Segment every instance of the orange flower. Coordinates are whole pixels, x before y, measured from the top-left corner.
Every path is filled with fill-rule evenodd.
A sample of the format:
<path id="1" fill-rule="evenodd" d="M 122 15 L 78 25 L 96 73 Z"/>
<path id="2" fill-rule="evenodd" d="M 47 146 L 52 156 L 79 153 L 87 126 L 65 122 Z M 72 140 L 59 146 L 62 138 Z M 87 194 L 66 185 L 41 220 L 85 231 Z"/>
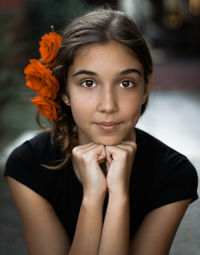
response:
<path id="1" fill-rule="evenodd" d="M 56 61 L 55 59 L 57 54 L 58 48 L 60 47 L 62 39 L 62 37 L 58 34 L 54 32 L 50 32 L 49 34 L 45 34 L 45 35 L 41 37 L 41 41 L 39 42 L 40 46 L 39 50 L 42 60 L 43 63 L 48 65 L 49 68 L 53 67 L 55 65 Z"/>
<path id="2" fill-rule="evenodd" d="M 46 97 L 50 97 L 51 99 L 55 99 L 59 88 L 59 84 L 57 80 L 53 75 L 52 72 L 43 65 L 38 60 L 34 59 L 32 59 L 31 61 L 30 59 L 30 64 L 25 68 L 24 72 L 26 75 L 26 84 L 29 88 L 33 90 L 40 96 Z"/>
<path id="3" fill-rule="evenodd" d="M 62 40 L 61 36 L 54 32 L 50 32 L 49 34 L 45 34 L 41 39 L 40 43 L 40 49 L 39 49 L 42 60 L 42 63 L 36 59 L 31 59 L 29 64 L 24 70 L 26 77 L 26 85 L 31 89 L 36 92 L 39 96 L 31 100 L 33 104 L 37 107 L 42 115 L 52 122 L 52 121 L 57 119 L 57 114 L 56 109 L 61 107 L 53 101 L 56 97 L 59 89 L 59 85 L 58 80 L 54 77 L 52 72 L 49 68 L 53 67 L 55 64 L 57 51 L 60 45 Z"/>
<path id="4" fill-rule="evenodd" d="M 44 116 L 49 120 L 52 122 L 52 121 L 57 119 L 57 115 L 56 108 L 60 108 L 60 106 L 58 105 L 52 100 L 48 98 L 40 97 L 35 97 L 35 98 L 31 100 L 34 105 L 39 109 L 40 113 Z"/>

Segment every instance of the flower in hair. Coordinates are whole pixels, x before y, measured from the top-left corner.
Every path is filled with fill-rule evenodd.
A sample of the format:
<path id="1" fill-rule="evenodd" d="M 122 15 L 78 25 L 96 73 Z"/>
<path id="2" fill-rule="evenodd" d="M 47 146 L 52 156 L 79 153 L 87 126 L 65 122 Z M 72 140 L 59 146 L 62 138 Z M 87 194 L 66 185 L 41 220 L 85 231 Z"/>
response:
<path id="1" fill-rule="evenodd" d="M 41 37 L 41 41 L 39 42 L 40 46 L 39 50 L 41 57 L 43 63 L 48 65 L 49 69 L 50 68 L 55 65 L 57 52 L 62 40 L 62 37 L 58 34 L 54 32 L 50 32 L 49 34 L 46 34 Z"/>
<path id="2" fill-rule="evenodd" d="M 59 87 L 59 84 L 57 80 L 53 75 L 51 70 L 47 69 L 45 65 L 41 64 L 41 62 L 36 59 L 31 59 L 29 65 L 25 68 L 24 72 L 26 75 L 26 85 L 40 96 L 42 97 L 46 97 L 50 98 L 54 100 L 58 91 Z"/>
<path id="3" fill-rule="evenodd" d="M 38 96 L 31 100 L 34 105 L 39 109 L 40 113 L 52 122 L 53 121 L 57 119 L 57 115 L 56 108 L 60 108 L 59 107 L 52 99 L 43 97 L 38 97 Z"/>
<path id="4" fill-rule="evenodd" d="M 45 34 L 40 42 L 40 47 L 41 61 L 34 59 L 29 59 L 30 63 L 24 70 L 26 81 L 26 85 L 31 89 L 36 92 L 37 96 L 31 100 L 34 105 L 38 108 L 40 113 L 52 122 L 57 119 L 57 113 L 56 109 L 61 107 L 52 100 L 56 100 L 57 93 L 59 89 L 59 83 L 58 81 L 49 68 L 52 68 L 55 64 L 56 55 L 61 42 L 62 37 L 54 32 L 50 32 L 49 35 Z"/>

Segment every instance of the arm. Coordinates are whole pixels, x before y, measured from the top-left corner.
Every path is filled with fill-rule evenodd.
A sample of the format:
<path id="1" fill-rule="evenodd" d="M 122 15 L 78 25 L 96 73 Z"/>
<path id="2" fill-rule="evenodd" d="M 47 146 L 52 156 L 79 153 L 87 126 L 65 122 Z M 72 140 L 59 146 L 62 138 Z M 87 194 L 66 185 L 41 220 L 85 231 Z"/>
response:
<path id="1" fill-rule="evenodd" d="M 75 173 L 77 177 L 81 183 L 83 187 L 83 196 L 82 205 L 80 210 L 78 222 L 74 239 L 71 250 L 69 254 L 72 255 L 97 255 L 101 236 L 102 226 L 103 206 L 105 198 L 106 192 L 106 180 L 104 175 L 99 165 L 99 164 L 105 157 L 105 149 L 103 145 L 97 145 L 93 143 L 87 144 L 75 147 L 72 152 L 73 160 L 73 165 Z"/>
<path id="2" fill-rule="evenodd" d="M 130 172 L 129 164 L 122 164 L 120 167 L 120 161 L 116 165 L 114 151 L 123 158 L 123 153 L 120 152 L 118 147 L 106 147 L 112 154 L 112 160 L 109 160 L 110 163 L 108 167 L 107 181 L 109 192 L 109 201 L 104 222 L 101 241 L 99 251 L 99 255 L 110 254 L 120 254 L 127 255 L 131 254 L 136 255 L 142 255 L 146 254 L 151 255 L 164 255 L 168 254 L 172 241 L 182 218 L 191 200 L 186 200 L 166 205 L 154 210 L 147 215 L 142 223 L 130 245 L 129 240 L 129 200 L 128 193 L 129 187 L 128 183 Z M 120 146 L 120 148 L 128 151 L 128 147 L 124 144 Z M 126 172 L 126 176 L 122 174 Z M 126 162 L 130 161 L 127 158 Z M 130 156 L 132 153 L 130 149 Z M 121 157 L 115 157 L 119 159 Z M 123 165 L 126 166 L 124 169 Z"/>
<path id="3" fill-rule="evenodd" d="M 130 245 L 129 240 L 129 224 L 130 226 L 129 219 L 129 198 L 128 196 L 116 195 L 111 194 L 109 197 L 108 205 L 104 222 L 101 241 L 99 252 L 99 255 L 103 254 L 116 255 L 124 255 L 129 254 L 129 249 Z"/>
<path id="4" fill-rule="evenodd" d="M 93 196 L 85 196 L 83 199 L 77 223 L 76 231 L 72 245 L 66 232 L 49 202 L 45 199 L 29 188 L 10 177 L 7 177 L 10 188 L 22 221 L 26 242 L 29 254 L 34 255 L 64 255 L 68 254 L 72 255 L 83 254 L 91 255 L 97 254 L 100 239 L 102 224 L 102 212 L 104 197 L 101 197 L 93 199 Z"/>
<path id="5" fill-rule="evenodd" d="M 83 186 L 84 194 L 80 210 L 76 228 L 75 236 L 70 249 L 70 242 L 67 234 L 50 203 L 44 198 L 26 186 L 12 178 L 8 176 L 8 182 L 22 221 L 26 242 L 29 254 L 34 255 L 64 255 L 68 254 L 72 255 L 85 254 L 97 254 L 99 245 L 102 226 L 102 214 L 103 204 L 106 192 L 106 180 L 96 160 L 103 158 L 94 155 L 103 154 L 102 150 L 105 147 L 92 144 L 83 146 L 83 151 L 87 150 L 85 155 L 82 150 L 78 150 L 78 159 L 80 155 L 80 163 L 75 154 L 78 176 Z M 86 166 L 81 159 L 88 159 Z M 95 160 L 90 160 L 95 157 Z"/>
<path id="6" fill-rule="evenodd" d="M 22 222 L 27 247 L 29 255 L 67 255 L 70 248 L 70 241 L 68 236 L 49 202 L 41 196 L 29 188 L 14 179 L 10 177 L 7 177 L 13 198 L 19 212 L 20 217 Z"/>
<path id="7" fill-rule="evenodd" d="M 70 250 L 69 255 L 79 255 L 77 254 L 86 255 L 94 255 L 98 253 L 99 244 L 101 236 L 102 226 L 102 216 L 104 197 L 102 197 L 84 196 L 83 199 L 80 211 L 78 220 L 75 234 L 73 242 Z"/>
<path id="8" fill-rule="evenodd" d="M 129 231 L 130 221 L 129 217 L 130 212 L 129 205 L 129 184 L 133 161 L 135 156 L 137 145 L 133 142 L 124 142 L 116 146 L 106 146 L 107 158 L 107 167 L 108 171 L 107 176 L 107 184 L 109 192 L 109 199 L 105 218 L 103 226 L 102 236 L 99 251 L 99 255 L 129 255 L 130 251 L 130 241 L 129 237 L 130 229 Z"/>
<path id="9" fill-rule="evenodd" d="M 136 234 L 131 242 L 131 255 L 141 255 L 145 254 L 152 255 L 168 255 L 173 240 L 176 232 L 184 214 L 188 206 L 192 199 L 187 199 L 189 200 L 184 200 L 166 205 L 154 210 L 147 215 L 144 219 Z"/>
<path id="10" fill-rule="evenodd" d="M 176 232 L 181 221 L 186 211 L 191 199 L 177 202 L 166 205 L 152 211 L 146 216 L 137 232 L 129 245 L 129 206 L 127 197 L 123 198 L 119 196 L 112 196 L 109 198 L 109 202 L 104 222 L 101 242 L 100 247 L 99 254 L 114 254 L 116 255 L 121 254 L 142 255 L 146 254 L 151 255 L 166 255 L 168 254 Z"/>

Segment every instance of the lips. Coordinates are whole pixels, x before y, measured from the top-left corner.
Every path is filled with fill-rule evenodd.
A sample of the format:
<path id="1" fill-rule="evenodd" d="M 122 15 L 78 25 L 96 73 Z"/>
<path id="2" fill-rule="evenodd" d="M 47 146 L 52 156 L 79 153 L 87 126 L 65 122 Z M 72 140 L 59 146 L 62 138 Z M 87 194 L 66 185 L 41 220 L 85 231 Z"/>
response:
<path id="1" fill-rule="evenodd" d="M 118 128 L 122 122 L 102 122 L 98 123 L 95 123 L 96 126 L 100 129 L 105 132 L 112 132 Z"/>

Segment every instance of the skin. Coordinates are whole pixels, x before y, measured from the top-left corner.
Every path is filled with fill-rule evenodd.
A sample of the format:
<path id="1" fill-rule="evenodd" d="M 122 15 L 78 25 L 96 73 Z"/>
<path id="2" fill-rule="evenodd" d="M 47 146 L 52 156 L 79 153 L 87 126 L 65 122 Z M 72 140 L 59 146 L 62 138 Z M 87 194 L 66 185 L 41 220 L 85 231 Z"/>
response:
<path id="1" fill-rule="evenodd" d="M 135 54 L 126 47 L 115 41 L 110 41 L 109 43 L 103 44 L 95 44 L 82 47 L 78 50 L 74 59 L 73 63 L 69 69 L 66 87 L 66 95 L 63 99 L 71 108 L 74 119 L 76 123 L 78 132 L 79 146 L 75 147 L 72 152 L 72 159 L 75 172 L 83 187 L 84 199 L 91 201 L 104 201 L 107 190 L 109 194 L 109 204 L 105 219 L 105 227 L 101 229 L 102 233 L 99 249 L 99 254 L 125 254 L 129 253 L 129 181 L 133 163 L 137 147 L 134 128 L 140 116 L 142 104 L 146 101 L 148 94 L 144 88 L 151 85 L 144 82 L 143 69 Z M 79 240 L 79 235 L 77 234 L 73 243 L 71 249 L 75 254 L 79 252 L 76 244 Z M 113 219 L 110 219 L 113 209 L 118 218 L 123 218 L 116 224 L 111 224 Z M 115 233 L 119 228 L 124 235 L 111 235 L 109 246 L 107 240 L 109 233 Z M 111 123 L 111 129 L 100 128 L 102 122 Z M 105 162 L 106 168 L 106 174 L 101 170 L 100 163 Z M 113 251 L 113 244 L 118 243 L 118 244 Z M 90 254 L 97 254 L 95 250 Z M 116 198 L 119 198 L 116 204 Z"/>
<path id="2" fill-rule="evenodd" d="M 151 77 L 148 77 L 148 85 L 144 81 L 143 67 L 133 52 L 126 47 L 114 41 L 103 44 L 93 44 L 79 48 L 69 70 L 66 88 L 66 95 L 63 95 L 63 101 L 71 108 L 78 131 L 79 144 L 72 150 L 72 159 L 75 173 L 83 187 L 83 197 L 73 241 L 70 243 L 68 236 L 50 203 L 38 194 L 9 176 L 8 181 L 22 220 L 29 254 L 34 255 L 62 255 L 66 254 L 75 255 L 81 254 L 86 255 L 132 255 L 167 255 L 179 224 L 191 200 L 190 199 L 163 206 L 150 212 L 144 219 L 133 239 L 129 242 L 129 227 L 130 223 L 129 206 L 129 182 L 137 146 L 134 128 L 140 116 L 141 106 L 145 103 L 150 89 Z M 102 213 L 106 192 L 110 195 L 104 221 L 103 220 Z M 110 126 L 100 125 L 101 122 L 114 122 Z M 102 168 L 103 161 L 105 165 L 105 173 Z"/>
<path id="3" fill-rule="evenodd" d="M 127 139 L 130 140 L 131 134 L 140 116 L 141 108 L 147 98 L 149 91 L 144 94 L 145 85 L 142 66 L 133 52 L 128 48 L 114 41 L 104 44 L 96 44 L 84 46 L 77 50 L 75 58 L 68 72 L 68 79 L 66 88 L 70 103 L 74 119 L 78 127 L 79 145 L 91 142 L 98 144 L 111 145 L 116 145 Z M 95 124 L 104 121 L 121 123 L 117 129 L 113 132 L 107 133 L 100 130 Z M 135 70 L 126 74 L 121 74 L 123 71 L 132 69 Z M 93 72 L 94 74 L 79 73 L 82 70 Z M 145 86 L 150 87 L 150 82 Z"/>
<path id="4" fill-rule="evenodd" d="M 143 67 L 133 52 L 127 47 L 115 41 L 110 41 L 109 43 L 88 45 L 81 47 L 76 53 L 73 63 L 69 69 L 66 89 L 68 97 L 65 94 L 64 100 L 70 104 L 74 119 L 77 125 L 78 131 L 79 143 L 80 147 L 73 150 L 73 160 L 76 173 L 83 186 L 95 187 L 99 187 L 100 183 L 100 175 L 102 182 L 102 189 L 106 190 L 106 186 L 109 191 L 119 190 L 128 191 L 130 174 L 136 149 L 135 138 L 135 133 L 133 128 L 136 124 L 140 116 L 142 104 L 144 104 L 147 98 L 149 90 L 145 94 L 145 86 L 149 88 L 150 84 L 144 84 Z M 92 180 L 90 184 L 86 185 L 80 180 L 82 175 L 80 165 L 84 165 L 82 172 L 85 173 L 84 168 L 90 168 L 97 169 L 96 177 L 96 181 Z M 113 122 L 118 124 L 116 128 L 110 132 L 101 129 L 97 124 L 103 122 Z M 108 172 L 107 179 L 107 183 L 98 164 L 105 160 Z M 87 149 L 88 155 L 88 163 L 82 164 L 86 158 L 84 149 Z M 90 146 L 82 147 L 80 146 L 91 143 Z M 94 174 L 94 170 L 89 172 Z M 95 167 L 92 165 L 94 160 Z"/>

